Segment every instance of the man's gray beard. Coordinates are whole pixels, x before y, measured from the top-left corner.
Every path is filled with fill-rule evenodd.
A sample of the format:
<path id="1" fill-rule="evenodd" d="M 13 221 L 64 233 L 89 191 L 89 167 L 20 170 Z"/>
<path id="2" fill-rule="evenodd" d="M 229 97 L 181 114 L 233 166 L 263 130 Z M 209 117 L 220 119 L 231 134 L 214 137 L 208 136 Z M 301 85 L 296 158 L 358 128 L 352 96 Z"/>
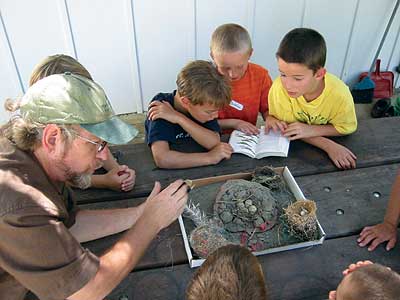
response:
<path id="1" fill-rule="evenodd" d="M 90 187 L 91 185 L 91 174 L 81 174 L 73 176 L 70 180 L 69 178 L 68 183 L 74 187 L 81 189 L 86 189 Z"/>
<path id="2" fill-rule="evenodd" d="M 63 170 L 65 179 L 66 183 L 67 182 L 74 187 L 76 187 L 82 189 L 86 189 L 90 187 L 91 185 L 91 178 L 92 174 L 90 173 L 85 173 L 79 174 L 75 172 L 73 172 L 69 166 L 68 167 L 62 158 L 60 161 L 56 162 L 56 163 L 61 170 Z"/>

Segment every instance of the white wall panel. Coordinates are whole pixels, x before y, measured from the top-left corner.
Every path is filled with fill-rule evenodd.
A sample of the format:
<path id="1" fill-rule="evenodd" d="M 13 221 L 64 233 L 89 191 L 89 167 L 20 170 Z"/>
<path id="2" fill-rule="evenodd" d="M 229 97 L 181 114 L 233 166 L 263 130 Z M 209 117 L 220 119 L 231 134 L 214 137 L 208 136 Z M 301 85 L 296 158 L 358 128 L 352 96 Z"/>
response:
<path id="1" fill-rule="evenodd" d="M 211 36 L 216 27 L 225 23 L 237 23 L 247 28 L 252 35 L 254 6 L 252 0 L 247 1 L 237 0 L 231 0 L 228 2 L 224 0 L 196 0 L 196 19 L 197 41 L 196 45 L 197 53 L 197 59 L 201 59 L 210 60 L 210 42 Z"/>
<path id="2" fill-rule="evenodd" d="M 327 67 L 329 71 L 339 76 L 352 87 L 360 73 L 368 70 L 394 6 L 396 0 L 246 0 L 145 0 L 33 0 L 0 0 L 0 10 L 2 21 L 0 28 L 0 94 L 1 98 L 18 96 L 25 90 L 33 66 L 46 56 L 58 53 L 64 53 L 77 57 L 105 89 L 117 113 L 146 111 L 148 103 L 157 92 L 168 92 L 175 88 L 176 75 L 190 59 L 209 59 L 209 44 L 212 32 L 218 26 L 225 23 L 238 23 L 247 28 L 252 38 L 254 51 L 252 61 L 267 68 L 273 78 L 278 75 L 275 54 L 280 41 L 287 32 L 293 28 L 302 26 L 315 28 L 324 35 L 328 48 Z M 398 11 L 380 55 L 383 71 L 387 68 L 392 71 L 400 64 L 400 11 Z M 399 74 L 395 73 L 396 87 L 400 86 Z M 5 113 L 0 109 L 0 122 L 5 120 Z"/>
<path id="3" fill-rule="evenodd" d="M 140 74 L 142 86 L 144 107 L 147 108 L 148 103 L 157 92 L 171 92 L 176 86 L 176 77 L 181 68 L 190 60 L 194 60 L 194 44 L 195 40 L 194 23 L 194 7 L 192 1 L 182 0 L 172 0 L 166 1 L 158 0 L 134 1 L 134 16 Z"/>
<path id="4" fill-rule="evenodd" d="M 0 121 L 6 120 L 9 118 L 9 114 L 3 109 L 4 103 L 7 98 L 14 98 L 19 95 L 23 94 L 22 86 L 19 79 L 18 72 L 15 66 L 14 62 L 13 55 L 9 46 L 7 34 L 3 25 L 1 11 L 0 12 L 0 76 Z"/>
<path id="5" fill-rule="evenodd" d="M 341 76 L 343 63 L 344 63 L 345 57 L 354 15 L 356 1 L 340 0 L 333 1 L 307 0 L 303 26 L 316 29 L 318 31 L 323 35 L 327 45 L 327 56 L 326 67 L 329 72 L 334 74 L 339 77 Z M 332 14 L 333 11 L 338 12 L 337 14 Z"/>
<path id="6" fill-rule="evenodd" d="M 6 31 L 7 31 L 11 47 L 14 54 L 17 66 L 21 76 L 24 87 L 26 89 L 29 79 L 29 77 L 34 66 L 42 59 L 48 55 L 61 52 L 70 54 L 71 49 L 66 42 L 63 18 L 60 14 L 60 1 L 48 0 L 22 1 L 23 0 L 1 0 L 1 11 Z"/>
<path id="7" fill-rule="evenodd" d="M 124 113 L 141 110 L 141 105 L 140 86 L 135 73 L 137 70 L 133 31 L 131 22 L 132 14 L 129 8 L 131 3 L 124 0 L 113 1 L 101 0 L 96 0 L 96 5 L 90 0 L 71 0 L 67 1 L 72 31 L 78 60 L 87 68 L 92 75 L 95 81 L 99 82 L 105 90 L 113 106 L 117 113 Z"/>
<path id="8" fill-rule="evenodd" d="M 279 74 L 277 67 L 275 54 L 278 48 L 280 42 L 284 35 L 293 28 L 300 27 L 302 22 L 302 13 L 304 6 L 304 1 L 280 0 L 273 0 L 267 1 L 261 0 L 257 0 L 255 6 L 254 29 L 253 39 L 252 39 L 254 51 L 252 58 L 252 61 L 261 65 L 268 69 L 269 72 L 272 79 L 276 78 Z"/>
<path id="9" fill-rule="evenodd" d="M 381 38 L 388 20 L 390 16 L 394 1 L 392 0 L 382 0 L 378 1 L 372 0 L 361 0 L 358 13 L 355 17 L 355 25 L 350 48 L 348 55 L 348 65 L 346 68 L 343 78 L 351 87 L 356 82 L 360 73 L 364 71 L 368 71 L 376 52 Z M 384 61 L 386 59 L 381 56 Z"/>

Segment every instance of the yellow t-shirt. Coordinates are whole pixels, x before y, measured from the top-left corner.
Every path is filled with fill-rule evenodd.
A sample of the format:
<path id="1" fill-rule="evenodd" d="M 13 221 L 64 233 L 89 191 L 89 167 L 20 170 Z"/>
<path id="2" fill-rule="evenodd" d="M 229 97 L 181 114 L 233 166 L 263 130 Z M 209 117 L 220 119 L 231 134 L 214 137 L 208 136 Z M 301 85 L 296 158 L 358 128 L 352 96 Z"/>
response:
<path id="1" fill-rule="evenodd" d="M 329 124 L 333 125 L 338 132 L 345 135 L 354 132 L 357 127 L 357 121 L 353 99 L 348 87 L 338 78 L 332 74 L 328 73 L 324 76 L 325 83 L 325 87 L 321 95 L 309 102 L 302 96 L 295 98 L 290 97 L 283 86 L 280 77 L 275 79 L 270 89 L 268 98 L 269 106 L 269 114 L 280 120 L 290 123 L 295 122 L 301 122 L 313 125 L 324 125 Z"/>

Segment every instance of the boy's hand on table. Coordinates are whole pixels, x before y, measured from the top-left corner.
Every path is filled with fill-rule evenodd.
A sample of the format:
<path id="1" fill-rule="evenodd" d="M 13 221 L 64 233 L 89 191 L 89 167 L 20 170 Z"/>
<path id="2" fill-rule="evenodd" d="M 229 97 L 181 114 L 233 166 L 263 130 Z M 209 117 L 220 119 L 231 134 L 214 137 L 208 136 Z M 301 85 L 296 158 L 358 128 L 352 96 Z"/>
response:
<path id="1" fill-rule="evenodd" d="M 313 127 L 314 126 L 299 122 L 295 122 L 290 124 L 288 124 L 286 130 L 282 131 L 284 136 L 289 138 L 287 139 L 292 140 L 294 140 L 312 137 L 316 135 L 313 131 Z"/>
<path id="2" fill-rule="evenodd" d="M 121 186 L 121 190 L 126 192 L 132 190 L 135 184 L 136 176 L 135 170 L 131 169 L 127 166 L 125 165 L 121 165 L 120 167 L 119 165 L 119 170 L 118 174 L 121 178 L 122 179 Z"/>
<path id="3" fill-rule="evenodd" d="M 357 240 L 360 247 L 363 247 L 369 244 L 368 251 L 372 251 L 380 244 L 386 241 L 388 241 L 386 248 L 387 251 L 391 249 L 395 246 L 397 239 L 397 227 L 393 224 L 383 221 L 385 222 L 372 226 L 367 226 L 361 231 L 360 236 Z"/>
<path id="4" fill-rule="evenodd" d="M 221 160 L 230 158 L 233 151 L 233 150 L 230 144 L 221 142 L 207 153 L 210 155 L 211 163 L 212 164 L 216 164 L 220 162 Z"/>
<path id="5" fill-rule="evenodd" d="M 288 125 L 287 124 L 286 122 L 279 120 L 272 116 L 268 115 L 266 118 L 265 123 L 265 133 L 268 134 L 271 128 L 274 132 L 278 132 L 279 131 L 283 133 L 286 129 Z"/>
<path id="6" fill-rule="evenodd" d="M 109 171 L 104 175 L 106 179 L 107 185 L 110 189 L 117 191 L 128 191 L 132 189 L 135 183 L 136 176 L 134 170 L 130 169 L 126 165 L 122 165 L 112 169 Z"/>
<path id="7" fill-rule="evenodd" d="M 350 150 L 343 146 L 334 142 L 333 143 L 329 145 L 326 149 L 326 151 L 328 155 L 335 165 L 340 169 L 347 169 L 356 168 L 356 160 L 357 158 Z"/>
<path id="8" fill-rule="evenodd" d="M 179 122 L 179 118 L 181 114 L 181 113 L 174 109 L 169 102 L 163 101 L 154 101 L 150 103 L 148 113 L 148 119 L 152 121 L 159 119 L 163 119 L 168 121 L 174 124 L 176 124 Z"/>
<path id="9" fill-rule="evenodd" d="M 239 130 L 244 133 L 250 135 L 255 135 L 259 133 L 259 129 L 254 125 L 253 124 L 246 121 L 241 120 L 237 120 L 237 125 L 236 123 L 235 129 Z"/>

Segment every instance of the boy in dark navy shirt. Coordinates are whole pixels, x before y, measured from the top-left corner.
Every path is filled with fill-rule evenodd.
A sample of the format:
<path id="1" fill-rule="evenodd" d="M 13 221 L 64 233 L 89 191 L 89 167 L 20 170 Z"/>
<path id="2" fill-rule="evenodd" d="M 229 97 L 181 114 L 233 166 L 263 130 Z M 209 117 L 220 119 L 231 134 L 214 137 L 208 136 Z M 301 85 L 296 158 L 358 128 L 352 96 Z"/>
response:
<path id="1" fill-rule="evenodd" d="M 223 159 L 229 159 L 233 151 L 229 144 L 220 142 L 220 128 L 217 122 L 218 112 L 223 106 L 229 104 L 231 97 L 231 92 L 229 84 L 225 78 L 217 72 L 216 68 L 209 62 L 198 60 L 186 65 L 177 76 L 177 90 L 172 93 L 160 93 L 155 96 L 149 106 L 148 117 L 145 123 L 146 135 L 146 142 L 151 148 L 154 160 L 157 166 L 161 168 L 186 168 L 207 165 L 216 164 Z M 192 139 L 208 150 L 208 152 L 192 153 L 186 153 L 170 150 L 170 143 L 175 143 L 179 140 L 187 140 Z"/>

